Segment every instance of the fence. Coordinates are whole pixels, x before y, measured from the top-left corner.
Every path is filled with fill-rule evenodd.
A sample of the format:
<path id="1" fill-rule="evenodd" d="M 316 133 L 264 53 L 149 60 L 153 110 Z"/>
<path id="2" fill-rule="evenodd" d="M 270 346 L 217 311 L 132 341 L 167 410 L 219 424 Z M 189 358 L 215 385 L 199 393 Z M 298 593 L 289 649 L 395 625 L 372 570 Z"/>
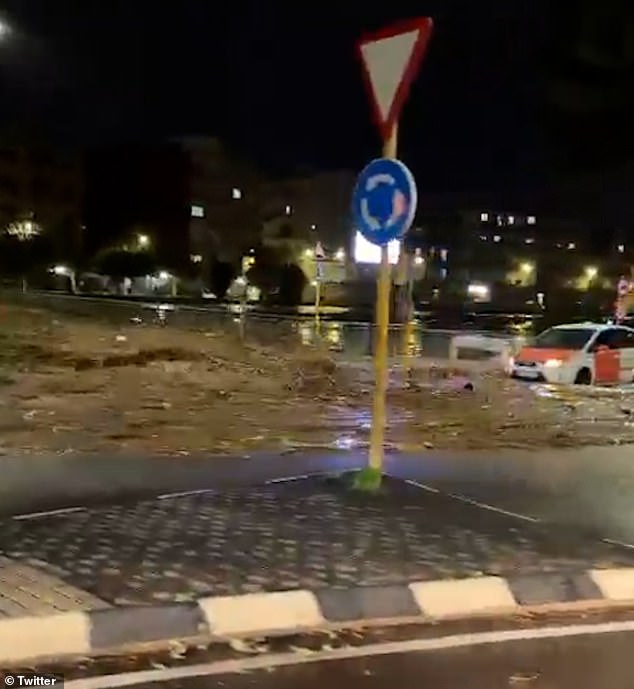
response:
<path id="1" fill-rule="evenodd" d="M 238 310 L 216 305 L 199 306 L 78 296 L 49 292 L 20 292 L 11 290 L 3 292 L 2 297 L 8 300 L 75 316 L 88 317 L 118 325 L 131 323 L 156 323 L 172 327 L 215 329 L 236 332 L 247 341 L 268 345 L 323 344 L 348 359 L 363 359 L 373 354 L 374 326 L 370 323 L 331 320 L 318 322 L 314 318 L 250 312 L 241 315 Z M 408 351 L 412 356 L 438 360 L 481 359 L 496 357 L 508 357 L 522 342 L 522 338 L 515 338 L 506 333 L 429 329 L 418 324 L 409 332 Z M 403 352 L 403 326 L 390 326 L 389 349 L 392 357 Z"/>

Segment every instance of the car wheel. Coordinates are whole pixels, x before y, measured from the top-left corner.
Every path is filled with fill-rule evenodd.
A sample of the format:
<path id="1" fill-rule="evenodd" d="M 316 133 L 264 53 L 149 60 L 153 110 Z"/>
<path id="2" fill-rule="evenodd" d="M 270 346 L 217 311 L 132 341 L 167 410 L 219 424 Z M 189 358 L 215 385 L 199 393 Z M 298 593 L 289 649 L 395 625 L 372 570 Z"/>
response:
<path id="1" fill-rule="evenodd" d="M 574 383 L 580 385 L 590 385 L 592 382 L 592 376 L 591 371 L 587 368 L 582 368 L 577 374 Z"/>

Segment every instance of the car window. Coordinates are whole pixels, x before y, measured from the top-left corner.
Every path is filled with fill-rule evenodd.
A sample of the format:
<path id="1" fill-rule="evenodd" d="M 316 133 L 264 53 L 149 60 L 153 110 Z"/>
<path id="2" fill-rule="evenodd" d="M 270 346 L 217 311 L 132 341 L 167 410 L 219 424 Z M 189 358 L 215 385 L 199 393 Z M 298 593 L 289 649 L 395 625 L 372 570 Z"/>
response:
<path id="1" fill-rule="evenodd" d="M 623 330 L 614 328 L 603 330 L 599 335 L 598 335 L 594 343 L 594 347 L 606 346 L 612 349 L 616 349 L 621 348 L 624 340 L 622 336 Z"/>
<path id="2" fill-rule="evenodd" d="M 581 350 L 588 342 L 595 332 L 592 328 L 552 328 L 545 331 L 537 336 L 532 346 L 537 348 L 554 349 Z"/>
<path id="3" fill-rule="evenodd" d="M 634 348 L 634 332 L 626 329 L 622 328 L 617 330 L 614 340 L 616 342 L 616 346 L 621 349 L 625 349 Z"/>

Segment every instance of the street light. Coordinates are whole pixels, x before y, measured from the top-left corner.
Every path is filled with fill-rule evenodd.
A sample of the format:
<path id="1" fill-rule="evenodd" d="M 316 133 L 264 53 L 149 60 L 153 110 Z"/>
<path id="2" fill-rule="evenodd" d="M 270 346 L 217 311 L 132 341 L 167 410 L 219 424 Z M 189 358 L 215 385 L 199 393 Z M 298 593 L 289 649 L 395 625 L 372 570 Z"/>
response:
<path id="1" fill-rule="evenodd" d="M 590 280 L 594 279 L 597 275 L 598 271 L 597 267 L 589 266 L 585 268 L 585 273 L 588 279 Z"/>
<path id="2" fill-rule="evenodd" d="M 148 247 L 150 243 L 150 239 L 148 235 L 144 234 L 139 234 L 138 237 L 138 241 L 139 247 L 143 248 L 147 248 Z"/>
<path id="3" fill-rule="evenodd" d="M 532 273 L 534 267 L 532 263 L 528 262 L 525 262 L 521 264 L 520 268 L 521 272 L 525 274 L 529 274 Z"/>
<path id="4" fill-rule="evenodd" d="M 0 18 L 0 40 L 4 40 L 7 36 L 8 37 L 11 32 L 11 28 L 8 23 L 4 20 Z"/>
<path id="5" fill-rule="evenodd" d="M 6 229 L 7 234 L 16 238 L 20 241 L 28 241 L 33 239 L 37 236 L 41 234 L 41 228 L 35 221 L 28 219 L 26 220 L 20 220 L 10 223 Z"/>

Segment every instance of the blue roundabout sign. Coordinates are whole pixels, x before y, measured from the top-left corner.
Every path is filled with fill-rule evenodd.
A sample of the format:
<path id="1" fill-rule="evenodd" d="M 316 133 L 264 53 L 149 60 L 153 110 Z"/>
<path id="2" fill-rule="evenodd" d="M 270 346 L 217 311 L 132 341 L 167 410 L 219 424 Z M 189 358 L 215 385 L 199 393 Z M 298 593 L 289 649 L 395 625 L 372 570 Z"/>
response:
<path id="1" fill-rule="evenodd" d="M 359 175 L 352 199 L 352 210 L 355 226 L 368 241 L 376 245 L 383 246 L 403 236 L 412 225 L 417 207 L 417 191 L 414 178 L 410 170 L 401 162 L 394 159 L 382 158 L 371 161 Z"/>

